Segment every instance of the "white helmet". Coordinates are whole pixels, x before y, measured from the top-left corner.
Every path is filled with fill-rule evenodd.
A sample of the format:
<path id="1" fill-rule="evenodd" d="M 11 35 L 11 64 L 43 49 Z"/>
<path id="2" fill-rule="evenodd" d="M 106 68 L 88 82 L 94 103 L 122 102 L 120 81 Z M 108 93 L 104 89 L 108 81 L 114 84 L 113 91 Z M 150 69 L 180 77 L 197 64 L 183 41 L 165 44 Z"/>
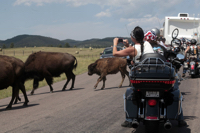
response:
<path id="1" fill-rule="evenodd" d="M 160 30 L 156 28 L 152 28 L 154 29 L 150 29 L 155 32 L 156 36 L 159 37 L 160 35 Z"/>

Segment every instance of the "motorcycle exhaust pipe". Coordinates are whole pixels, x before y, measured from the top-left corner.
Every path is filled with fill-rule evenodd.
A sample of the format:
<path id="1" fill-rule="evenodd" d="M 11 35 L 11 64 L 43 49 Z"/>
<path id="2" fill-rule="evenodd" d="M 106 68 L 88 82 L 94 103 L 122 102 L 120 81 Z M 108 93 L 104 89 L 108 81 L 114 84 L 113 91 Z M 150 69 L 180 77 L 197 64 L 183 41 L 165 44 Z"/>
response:
<path id="1" fill-rule="evenodd" d="M 171 129 L 172 127 L 172 125 L 170 121 L 169 120 L 164 124 L 164 128 L 167 130 Z"/>
<path id="2" fill-rule="evenodd" d="M 139 125 L 138 121 L 137 120 L 133 120 L 132 125 L 133 128 L 137 128 Z"/>

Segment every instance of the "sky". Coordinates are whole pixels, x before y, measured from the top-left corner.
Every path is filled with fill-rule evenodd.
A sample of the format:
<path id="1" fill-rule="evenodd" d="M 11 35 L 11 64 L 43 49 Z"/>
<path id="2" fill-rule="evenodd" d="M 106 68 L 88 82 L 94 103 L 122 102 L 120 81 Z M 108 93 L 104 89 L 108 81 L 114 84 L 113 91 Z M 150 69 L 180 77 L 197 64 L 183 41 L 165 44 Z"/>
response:
<path id="1" fill-rule="evenodd" d="M 159 29 L 163 27 L 164 20 L 165 16 L 178 16 L 178 13 L 189 13 L 190 17 L 194 16 L 197 17 L 200 12 L 200 4 L 199 0 L 130 0 L 1 0 L 0 3 L 0 40 L 6 40 L 12 38 L 16 36 L 25 34 L 32 35 L 39 35 L 53 38 L 61 40 L 70 39 L 76 40 L 80 40 L 80 41 L 89 39 L 98 38 L 100 39 L 108 37 L 129 37 L 131 32 L 136 26 L 140 26 L 145 31 L 153 28 L 157 28 Z"/>

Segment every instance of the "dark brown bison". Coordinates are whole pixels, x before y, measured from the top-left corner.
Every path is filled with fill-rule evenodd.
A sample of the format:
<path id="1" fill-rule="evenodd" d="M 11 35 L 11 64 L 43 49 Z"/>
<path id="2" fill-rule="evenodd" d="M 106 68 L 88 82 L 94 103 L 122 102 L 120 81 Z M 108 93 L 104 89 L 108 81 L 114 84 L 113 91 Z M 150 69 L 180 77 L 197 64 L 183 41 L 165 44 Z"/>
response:
<path id="1" fill-rule="evenodd" d="M 121 72 L 122 80 L 119 86 L 119 88 L 121 87 L 123 82 L 125 78 L 125 75 L 127 75 L 129 79 L 129 74 L 127 70 L 126 71 L 127 66 L 127 62 L 126 59 L 116 57 L 114 58 L 105 58 L 96 60 L 96 62 L 89 65 L 88 68 L 88 75 L 93 75 L 95 73 L 100 76 L 98 79 L 96 84 L 95 84 L 94 88 L 95 90 L 97 86 L 100 81 L 103 80 L 103 85 L 101 89 L 104 89 L 105 87 L 105 85 L 106 75 L 111 74 L 115 74 L 119 72 L 119 71 Z M 129 82 L 130 83 L 130 79 Z M 130 86 L 130 84 L 128 85 Z"/>
<path id="2" fill-rule="evenodd" d="M 75 76 L 73 72 L 73 69 L 77 67 L 77 60 L 74 56 L 67 53 L 51 52 L 38 52 L 31 54 L 27 59 L 25 63 L 25 75 L 26 79 L 34 79 L 33 84 L 33 89 L 30 94 L 34 94 L 34 90 L 38 87 L 39 83 L 40 80 L 41 82 L 44 78 L 45 79 L 50 88 L 50 92 L 53 92 L 53 89 L 51 85 L 53 82 L 53 77 L 58 77 L 61 75 L 59 74 L 65 73 L 67 78 L 66 84 L 64 86 L 62 90 L 64 91 L 67 85 L 72 78 L 72 84 L 70 90 L 73 88 L 74 88 Z M 75 62 L 76 60 L 76 64 Z"/>
<path id="3" fill-rule="evenodd" d="M 7 109 L 11 109 L 14 99 L 21 99 L 18 97 L 19 93 L 19 89 L 21 90 L 23 94 L 25 99 L 24 106 L 26 106 L 29 101 L 27 97 L 27 96 L 24 84 L 24 68 L 24 64 L 21 60 L 14 57 L 4 56 L 5 55 L 0 55 L 0 66 L 1 64 L 0 71 L 0 90 L 5 89 L 10 86 L 12 86 L 12 97 L 10 102 L 8 106 L 7 105 Z"/>

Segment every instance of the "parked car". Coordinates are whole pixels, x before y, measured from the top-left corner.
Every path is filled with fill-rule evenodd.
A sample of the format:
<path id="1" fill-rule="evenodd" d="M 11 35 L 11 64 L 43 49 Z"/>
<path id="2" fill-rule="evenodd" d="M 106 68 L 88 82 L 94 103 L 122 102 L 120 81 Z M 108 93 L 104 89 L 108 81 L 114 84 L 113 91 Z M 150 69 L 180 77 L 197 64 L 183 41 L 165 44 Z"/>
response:
<path id="1" fill-rule="evenodd" d="M 100 59 L 103 58 L 107 58 L 114 57 L 113 54 L 113 47 L 108 47 L 104 49 L 103 53 L 100 53 L 101 57 L 100 55 Z M 117 46 L 117 51 L 123 50 L 124 49 L 120 46 Z"/>

